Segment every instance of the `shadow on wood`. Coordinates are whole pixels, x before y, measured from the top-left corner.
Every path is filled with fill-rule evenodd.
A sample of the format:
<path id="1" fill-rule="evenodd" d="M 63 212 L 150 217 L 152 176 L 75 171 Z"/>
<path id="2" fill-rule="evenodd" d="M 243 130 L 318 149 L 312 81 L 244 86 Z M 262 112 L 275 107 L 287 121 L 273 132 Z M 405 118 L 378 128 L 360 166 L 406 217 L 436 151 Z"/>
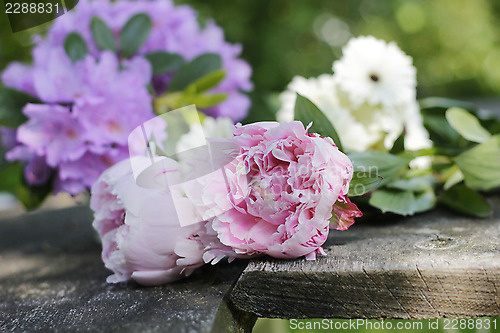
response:
<path id="1" fill-rule="evenodd" d="M 72 331 L 76 330 L 158 332 L 250 332 L 256 319 L 254 315 L 235 309 L 228 297 L 229 292 L 247 262 L 219 266 L 218 273 L 210 266 L 198 271 L 191 277 L 178 283 L 152 288 L 145 288 L 133 283 L 112 285 L 105 282 L 110 272 L 105 269 L 100 257 L 100 246 L 91 226 L 91 213 L 85 206 L 61 210 L 35 213 L 0 221 L 0 331 L 45 331 L 49 330 Z"/>

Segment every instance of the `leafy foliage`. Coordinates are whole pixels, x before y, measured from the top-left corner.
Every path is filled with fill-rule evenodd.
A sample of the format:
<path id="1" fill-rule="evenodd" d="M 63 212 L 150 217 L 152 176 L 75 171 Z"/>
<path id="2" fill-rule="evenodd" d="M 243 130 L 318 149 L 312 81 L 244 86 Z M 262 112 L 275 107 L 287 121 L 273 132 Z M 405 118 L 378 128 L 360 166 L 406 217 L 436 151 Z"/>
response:
<path id="1" fill-rule="evenodd" d="M 71 60 L 75 62 L 84 58 L 88 51 L 87 46 L 84 40 L 78 33 L 73 32 L 68 34 L 64 42 L 64 48 L 66 53 Z"/>
<path id="2" fill-rule="evenodd" d="M 223 93 L 210 93 L 209 91 L 217 86 L 224 79 L 226 74 L 224 70 L 220 69 L 221 65 L 221 61 L 220 56 L 213 54 L 204 54 L 194 59 L 189 63 L 184 64 L 180 66 L 170 84 L 167 92 L 155 100 L 154 104 L 156 112 L 160 114 L 182 107 L 193 104 L 200 108 L 209 108 L 222 102 L 227 98 L 227 94 Z M 182 88 L 182 91 L 177 90 Z"/>
<path id="3" fill-rule="evenodd" d="M 342 145 L 339 137 L 333 125 L 323 113 L 319 110 L 317 106 L 304 96 L 297 94 L 296 102 L 294 110 L 295 119 L 300 121 L 306 126 L 310 123 L 312 123 L 310 130 L 312 132 L 317 133 L 323 136 L 332 138 L 335 143 L 340 150 L 343 151 Z"/>
<path id="4" fill-rule="evenodd" d="M 494 188 L 500 186 L 500 135 L 493 136 L 487 141 L 461 154 L 454 159 L 456 164 L 463 174 L 466 185 L 473 189 L 484 190 L 489 190 Z"/>
<path id="5" fill-rule="evenodd" d="M 489 139 L 491 135 L 486 129 L 482 127 L 478 119 L 463 109 L 455 107 L 452 107 L 446 111 L 446 118 L 451 127 L 458 132 L 461 136 L 470 141 L 480 143 L 484 142 Z"/>
<path id="6" fill-rule="evenodd" d="M 184 60 L 181 56 L 177 54 L 160 51 L 156 52 L 153 52 L 145 55 L 145 58 L 150 62 L 152 67 L 153 75 L 161 75 L 170 73 L 177 70 L 184 64 Z"/>
<path id="7" fill-rule="evenodd" d="M 116 50 L 115 39 L 113 33 L 104 21 L 99 18 L 95 16 L 91 21 L 91 30 L 95 41 L 98 47 L 102 50 L 110 50 L 114 52 Z"/>
<path id="8" fill-rule="evenodd" d="M 378 208 L 384 212 L 388 212 L 406 216 L 407 215 L 412 215 L 416 213 L 426 211 L 434 207 L 435 203 L 435 198 L 433 190 L 428 190 L 421 192 L 415 192 L 407 190 L 389 189 L 374 191 L 369 201 L 371 206 Z"/>
<path id="9" fill-rule="evenodd" d="M 348 195 L 352 197 L 356 196 L 360 196 L 365 194 L 379 187 L 381 182 L 383 178 L 381 176 L 377 175 L 370 174 L 369 172 L 358 171 L 354 173 L 352 179 L 350 183 Z"/>
<path id="10" fill-rule="evenodd" d="M 348 154 L 348 155 L 352 162 L 355 171 L 359 171 L 368 172 L 369 174 L 378 175 L 384 178 L 379 185 L 383 186 L 390 182 L 401 170 L 407 166 L 410 160 L 406 158 L 391 154 L 379 151 L 369 151 L 365 152 L 359 152 Z"/>
<path id="11" fill-rule="evenodd" d="M 222 61 L 219 55 L 210 53 L 206 53 L 197 57 L 190 62 L 183 65 L 179 69 L 171 81 L 168 89 L 170 92 L 181 91 L 188 87 L 189 85 L 198 80 L 213 72 L 222 68 Z"/>
<path id="12" fill-rule="evenodd" d="M 23 107 L 28 103 L 39 102 L 35 97 L 13 89 L 5 87 L 0 87 L 0 125 L 8 127 L 17 127 L 26 121 L 27 119 L 22 112 Z"/>
<path id="13" fill-rule="evenodd" d="M 439 203 L 451 209 L 464 214 L 479 217 L 489 217 L 492 213 L 492 209 L 488 202 L 477 192 L 463 185 L 457 185 L 441 193 L 438 198 Z"/>
<path id="14" fill-rule="evenodd" d="M 146 41 L 150 33 L 152 25 L 151 19 L 148 15 L 143 13 L 139 13 L 131 17 L 125 24 L 120 34 L 120 44 L 122 55 L 125 57 L 129 57 L 135 54 Z"/>

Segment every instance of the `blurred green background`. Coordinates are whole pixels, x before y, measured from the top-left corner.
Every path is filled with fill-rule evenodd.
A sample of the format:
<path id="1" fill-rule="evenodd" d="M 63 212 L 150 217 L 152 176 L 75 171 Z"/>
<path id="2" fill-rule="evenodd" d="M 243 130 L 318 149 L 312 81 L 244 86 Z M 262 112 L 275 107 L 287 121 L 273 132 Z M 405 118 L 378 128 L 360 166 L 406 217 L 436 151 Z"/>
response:
<path id="1" fill-rule="evenodd" d="M 254 107 L 247 121 L 271 119 L 277 106 L 272 94 L 282 91 L 294 75 L 309 77 L 331 72 L 331 63 L 341 55 L 341 49 L 350 37 L 369 34 L 389 41 L 394 41 L 408 54 L 413 57 L 418 71 L 418 97 L 435 95 L 457 98 L 496 96 L 500 94 L 500 0 L 367 0 L 331 1 L 310 0 L 306 1 L 276 0 L 210 0 L 174 0 L 179 4 L 190 4 L 199 12 L 201 21 L 211 17 L 224 29 L 228 40 L 243 44 L 243 56 L 253 67 L 255 88 L 252 97 Z M 11 60 L 29 60 L 30 34 L 43 32 L 44 26 L 11 35 L 6 16 L 1 14 L 0 27 L 2 34 L 0 45 L 0 70 Z"/>

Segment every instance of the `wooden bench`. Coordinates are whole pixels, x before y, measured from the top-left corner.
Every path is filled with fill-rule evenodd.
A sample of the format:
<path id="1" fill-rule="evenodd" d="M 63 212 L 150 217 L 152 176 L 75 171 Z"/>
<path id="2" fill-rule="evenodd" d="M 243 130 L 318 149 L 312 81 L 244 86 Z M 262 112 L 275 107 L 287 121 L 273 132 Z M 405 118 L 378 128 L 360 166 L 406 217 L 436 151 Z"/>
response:
<path id="1" fill-rule="evenodd" d="M 290 261 L 263 259 L 213 266 L 206 266 L 184 281 L 159 287 L 147 288 L 131 283 L 112 285 L 105 282 L 108 272 L 100 260 L 100 246 L 91 227 L 92 214 L 86 207 L 32 213 L 0 221 L 0 331 L 51 330 L 72 331 L 89 330 L 93 331 L 208 332 L 250 332 L 257 317 L 288 318 L 423 318 L 500 316 L 500 195 L 489 198 L 495 209 L 494 217 L 484 219 L 465 218 L 446 211 L 438 211 L 403 219 L 381 216 L 378 220 L 356 224 L 346 232 L 333 231 L 325 246 L 328 256 L 312 261 L 301 259 Z"/>

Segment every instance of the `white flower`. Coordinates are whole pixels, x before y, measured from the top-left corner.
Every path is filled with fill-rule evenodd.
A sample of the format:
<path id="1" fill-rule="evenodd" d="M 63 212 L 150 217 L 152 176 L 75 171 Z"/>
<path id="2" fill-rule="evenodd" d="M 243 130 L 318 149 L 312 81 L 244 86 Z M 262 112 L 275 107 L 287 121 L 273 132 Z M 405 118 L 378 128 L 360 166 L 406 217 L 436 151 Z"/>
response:
<path id="1" fill-rule="evenodd" d="M 365 104 L 354 110 L 344 94 L 339 92 L 333 75 L 322 75 L 317 78 L 306 79 L 298 76 L 293 79 L 287 90 L 280 95 L 282 107 L 277 114 L 278 121 L 291 121 L 294 117 L 294 107 L 296 99 L 296 92 L 309 99 L 324 113 L 334 126 L 345 149 L 349 151 L 364 151 L 377 145 L 384 144 L 384 138 L 389 137 L 387 145 L 391 145 L 402 131 L 402 121 L 394 108 L 375 107 Z"/>
<path id="2" fill-rule="evenodd" d="M 300 76 L 295 76 L 288 86 L 289 89 L 279 95 L 282 106 L 277 115 L 277 120 L 289 122 L 294 120 L 294 109 L 296 98 L 296 93 L 298 93 L 309 99 L 324 112 L 332 106 L 338 105 L 338 102 L 335 90 L 335 85 L 334 78 L 332 75 L 324 74 L 316 78 L 311 78 L 307 79 Z"/>
<path id="3" fill-rule="evenodd" d="M 344 57 L 335 63 L 336 72 L 332 75 L 325 74 L 315 78 L 294 77 L 287 90 L 280 95 L 282 106 L 277 115 L 278 121 L 291 121 L 294 117 L 294 107 L 297 93 L 309 98 L 327 117 L 335 127 L 344 148 L 348 151 L 365 151 L 369 149 L 389 150 L 399 135 L 405 130 L 405 148 L 413 150 L 430 147 L 430 141 L 424 127 L 416 99 L 415 69 L 411 64 L 411 59 L 393 44 L 387 44 L 372 37 L 359 37 L 350 41 L 345 49 Z M 356 54 L 367 45 L 368 49 L 361 54 Z M 378 74 L 376 82 L 370 76 L 374 73 Z M 395 68 L 390 68 L 391 61 Z M 367 75 L 361 76 L 362 71 Z"/>
<path id="4" fill-rule="evenodd" d="M 390 107 L 403 104 L 415 99 L 416 77 L 416 70 L 412 65 L 412 58 L 403 53 L 394 42 L 388 43 L 370 36 L 363 36 L 351 39 L 343 49 L 343 57 L 332 65 L 340 90 L 346 94 L 354 107 L 358 107 L 365 103 L 372 105 L 382 104 L 384 106 Z"/>

